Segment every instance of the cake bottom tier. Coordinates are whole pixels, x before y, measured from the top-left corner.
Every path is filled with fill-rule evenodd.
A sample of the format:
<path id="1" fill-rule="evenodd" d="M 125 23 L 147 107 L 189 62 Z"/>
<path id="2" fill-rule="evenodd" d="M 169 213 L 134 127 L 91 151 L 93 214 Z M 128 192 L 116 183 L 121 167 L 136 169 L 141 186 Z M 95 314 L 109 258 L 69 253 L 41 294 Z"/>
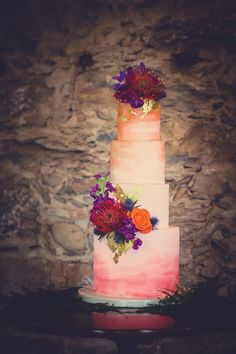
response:
<path id="1" fill-rule="evenodd" d="M 99 241 L 95 235 L 94 240 L 94 282 L 93 286 L 94 290 L 97 294 L 105 295 L 124 298 L 147 298 L 164 297 L 166 291 L 174 291 L 179 280 L 179 227 L 169 227 L 169 228 L 157 230 L 145 235 L 140 234 L 138 235 L 144 242 L 138 251 L 131 249 L 121 256 L 118 265 L 113 262 L 113 254 L 106 244 L 106 240 Z"/>

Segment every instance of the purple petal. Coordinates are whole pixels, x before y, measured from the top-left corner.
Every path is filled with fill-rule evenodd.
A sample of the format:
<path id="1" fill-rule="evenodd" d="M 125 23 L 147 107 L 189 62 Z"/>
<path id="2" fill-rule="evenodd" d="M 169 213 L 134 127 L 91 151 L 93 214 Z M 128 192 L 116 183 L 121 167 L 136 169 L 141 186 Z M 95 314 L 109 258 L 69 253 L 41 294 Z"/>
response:
<path id="1" fill-rule="evenodd" d="M 139 67 L 141 74 L 144 74 L 146 69 L 144 63 L 140 63 Z"/>
<path id="2" fill-rule="evenodd" d="M 139 108 L 143 106 L 144 102 L 142 99 L 136 99 L 131 102 L 130 103 L 133 109 L 134 108 Z"/>
<path id="3" fill-rule="evenodd" d="M 141 245 L 142 245 L 142 241 L 138 238 L 134 240 L 133 244 L 133 248 L 134 250 L 138 250 Z"/>
<path id="4" fill-rule="evenodd" d="M 133 70 L 131 66 L 127 68 L 127 75 L 132 75 L 133 74 Z"/>
<path id="5" fill-rule="evenodd" d="M 102 177 L 101 174 L 96 174 L 95 177 L 96 179 L 100 179 Z"/>
<path id="6" fill-rule="evenodd" d="M 112 79 L 117 81 L 120 82 L 124 81 L 126 76 L 126 74 L 124 70 L 122 73 L 121 71 L 119 76 L 116 76 L 112 77 Z"/>
<path id="7" fill-rule="evenodd" d="M 114 85 L 113 88 L 115 90 L 119 90 L 122 86 L 123 85 L 118 83 Z"/>
<path id="8" fill-rule="evenodd" d="M 121 81 L 124 81 L 126 77 L 126 72 L 124 71 L 119 73 L 121 74 L 120 75 Z"/>
<path id="9" fill-rule="evenodd" d="M 111 182 L 107 182 L 106 185 L 106 187 L 109 192 L 113 192 L 115 189 L 113 186 Z"/>
<path id="10" fill-rule="evenodd" d="M 157 225 L 159 221 L 157 217 L 151 217 L 150 221 L 152 225 L 152 226 L 156 226 Z"/>

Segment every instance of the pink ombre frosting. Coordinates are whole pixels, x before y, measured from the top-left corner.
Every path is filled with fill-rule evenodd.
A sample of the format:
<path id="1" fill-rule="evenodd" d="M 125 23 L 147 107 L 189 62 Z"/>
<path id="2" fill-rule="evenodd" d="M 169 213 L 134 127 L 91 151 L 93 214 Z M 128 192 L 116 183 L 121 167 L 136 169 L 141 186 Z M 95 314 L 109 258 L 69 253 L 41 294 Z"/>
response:
<path id="1" fill-rule="evenodd" d="M 165 182 L 165 160 L 164 143 L 160 140 L 160 111 L 159 107 L 151 112 L 144 118 L 138 118 L 136 114 L 130 113 L 128 105 L 118 104 L 118 140 L 112 141 L 110 168 L 111 180 L 113 184 L 119 184 L 127 194 L 136 191 L 138 196 L 138 204 L 150 211 L 151 215 L 159 219 L 158 229 L 146 234 L 138 233 L 138 237 L 142 239 L 143 243 L 139 250 L 130 249 L 120 257 L 118 265 L 114 263 L 112 253 L 106 243 L 106 239 L 99 241 L 96 235 L 94 239 L 94 289 L 98 294 L 126 298 L 141 298 L 146 299 L 165 296 L 164 291 L 174 291 L 179 280 L 179 227 L 169 227 L 169 187 Z M 125 123 L 121 117 L 124 112 L 128 119 Z M 140 110 L 134 110 L 140 115 Z"/>
<path id="2" fill-rule="evenodd" d="M 130 249 L 126 254 L 121 256 L 118 265 L 113 262 L 111 251 L 104 242 L 100 242 L 96 237 L 94 244 L 94 288 L 99 294 L 129 298 L 148 298 L 163 297 L 165 291 L 169 289 L 175 289 L 179 279 L 179 227 L 171 227 L 173 228 L 161 229 L 144 235 L 137 234 L 143 241 L 142 247 L 137 251 Z"/>
<path id="3" fill-rule="evenodd" d="M 144 118 L 140 118 L 143 113 L 142 109 L 133 109 L 129 104 L 125 104 L 119 103 L 118 106 L 118 140 L 125 140 L 132 141 L 136 140 L 140 141 L 147 140 L 160 140 L 160 105 L 155 109 L 147 114 Z M 122 116 L 126 117 L 127 121 L 122 121 Z"/>

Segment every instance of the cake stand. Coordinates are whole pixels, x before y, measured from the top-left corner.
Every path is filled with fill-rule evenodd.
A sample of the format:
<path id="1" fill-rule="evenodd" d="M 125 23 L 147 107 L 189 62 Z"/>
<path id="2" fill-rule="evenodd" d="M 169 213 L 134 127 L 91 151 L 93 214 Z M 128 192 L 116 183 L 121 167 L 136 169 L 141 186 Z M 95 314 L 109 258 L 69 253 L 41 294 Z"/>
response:
<path id="1" fill-rule="evenodd" d="M 140 298 L 123 298 L 105 295 L 102 295 L 95 292 L 92 287 L 83 287 L 78 290 L 79 295 L 82 299 L 84 301 L 88 303 L 94 304 L 99 303 L 105 304 L 109 306 L 112 306 L 122 308 L 142 308 L 152 306 L 159 303 L 159 299 L 155 298 L 142 299 Z"/>

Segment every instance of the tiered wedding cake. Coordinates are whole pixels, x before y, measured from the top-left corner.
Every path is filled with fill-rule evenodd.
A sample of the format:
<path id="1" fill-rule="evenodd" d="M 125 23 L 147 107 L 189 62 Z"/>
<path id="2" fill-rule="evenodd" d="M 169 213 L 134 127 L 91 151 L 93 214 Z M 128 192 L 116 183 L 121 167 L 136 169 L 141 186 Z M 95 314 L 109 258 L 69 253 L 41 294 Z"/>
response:
<path id="1" fill-rule="evenodd" d="M 169 185 L 165 183 L 165 155 L 164 142 L 160 140 L 160 106 L 158 100 L 144 100 L 142 107 L 140 101 L 129 101 L 130 93 L 127 88 L 127 78 L 131 70 L 143 80 L 143 87 L 148 82 L 149 76 L 159 80 L 159 92 L 163 87 L 159 78 L 142 64 L 138 67 L 130 68 L 116 79 L 120 82 L 116 87 L 118 95 L 118 140 L 112 141 L 111 150 L 110 173 L 110 180 L 106 177 L 97 176 L 97 184 L 93 189 L 94 207 L 91 211 L 91 220 L 95 226 L 94 247 L 94 275 L 93 292 L 98 295 L 126 299 L 152 299 L 165 296 L 165 292 L 174 291 L 179 280 L 179 228 L 169 226 Z M 126 83 L 126 98 L 121 91 Z M 120 83 L 126 79 L 125 84 Z"/>

